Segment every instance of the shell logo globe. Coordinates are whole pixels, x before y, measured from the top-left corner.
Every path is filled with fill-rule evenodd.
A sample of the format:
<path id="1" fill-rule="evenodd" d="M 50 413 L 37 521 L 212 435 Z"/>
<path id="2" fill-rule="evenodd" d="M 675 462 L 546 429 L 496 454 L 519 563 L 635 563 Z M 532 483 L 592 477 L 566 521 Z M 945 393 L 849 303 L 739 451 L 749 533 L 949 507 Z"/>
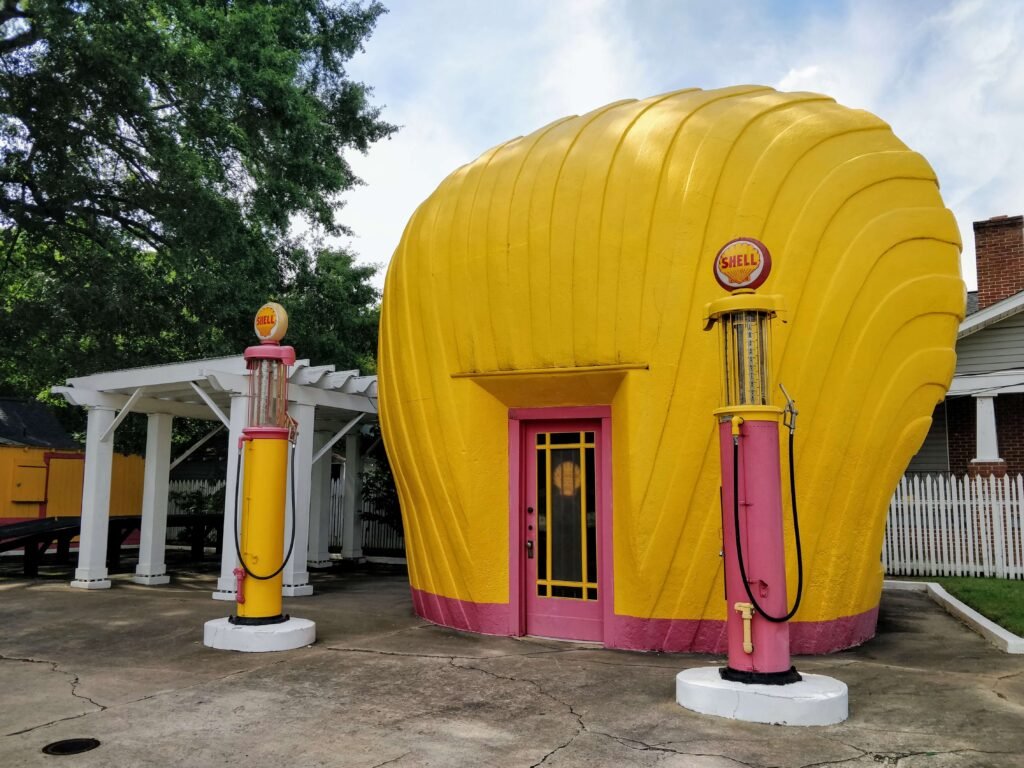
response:
<path id="1" fill-rule="evenodd" d="M 268 302 L 259 309 L 254 320 L 254 329 L 257 336 L 262 342 L 279 342 L 286 334 L 288 327 L 288 314 L 280 304 L 273 302 Z"/>
<path id="2" fill-rule="evenodd" d="M 764 283 L 771 271 L 771 259 L 767 247 L 758 240 L 751 238 L 736 238 L 728 242 L 719 250 L 714 262 L 714 276 L 719 285 L 730 291 L 742 289 L 755 289 Z"/>

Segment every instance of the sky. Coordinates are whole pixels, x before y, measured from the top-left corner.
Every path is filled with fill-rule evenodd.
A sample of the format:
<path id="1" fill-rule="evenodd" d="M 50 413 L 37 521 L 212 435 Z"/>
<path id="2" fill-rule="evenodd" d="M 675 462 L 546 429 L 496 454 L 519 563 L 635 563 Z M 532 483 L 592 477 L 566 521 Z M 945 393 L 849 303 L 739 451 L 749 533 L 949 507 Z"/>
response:
<path id="1" fill-rule="evenodd" d="M 343 241 L 363 262 L 382 266 L 374 282 L 382 287 L 385 268 L 413 211 L 449 173 L 501 142 L 531 132 L 559 117 L 582 113 L 621 98 L 642 98 L 686 87 L 710 89 L 738 84 L 766 84 L 781 90 L 825 93 L 847 107 L 869 110 L 885 120 L 904 143 L 925 156 L 937 173 L 944 201 L 955 215 L 965 244 L 961 270 L 970 290 L 976 287 L 972 223 L 999 214 L 1024 214 L 1024 59 L 1018 42 L 1024 38 L 1024 1 L 1007 0 L 561 0 L 506 2 L 478 0 L 384 0 L 389 10 L 348 68 L 350 76 L 371 86 L 384 119 L 401 127 L 393 138 L 347 158 L 365 184 L 348 193 L 338 219 L 355 233 Z"/>

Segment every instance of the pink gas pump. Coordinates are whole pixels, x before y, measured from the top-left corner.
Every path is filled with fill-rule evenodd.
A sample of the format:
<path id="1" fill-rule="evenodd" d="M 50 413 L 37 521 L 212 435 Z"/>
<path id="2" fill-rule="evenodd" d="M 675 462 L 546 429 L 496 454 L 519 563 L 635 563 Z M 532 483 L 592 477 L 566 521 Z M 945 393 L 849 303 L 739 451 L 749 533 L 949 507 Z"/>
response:
<path id="1" fill-rule="evenodd" d="M 720 441 L 722 525 L 728 649 L 728 665 L 717 670 L 689 669 L 677 675 L 677 702 L 691 710 L 755 722 L 810 725 L 840 722 L 847 717 L 847 689 L 844 683 L 817 675 L 800 675 L 791 663 L 789 621 L 797 612 L 803 595 L 804 569 L 799 532 L 793 454 L 797 409 L 783 386 L 786 407 L 774 406 L 771 379 L 771 320 L 785 320 L 781 296 L 756 293 L 771 273 L 771 259 L 767 246 L 754 238 L 737 238 L 726 243 L 715 257 L 714 279 L 731 294 L 706 305 L 704 330 L 718 326 L 722 359 L 721 404 L 714 412 Z M 796 595 L 792 607 L 788 606 L 779 440 L 780 421 L 789 431 L 789 478 L 797 567 Z"/>
<path id="2" fill-rule="evenodd" d="M 771 404 L 771 321 L 781 315 L 781 298 L 754 292 L 770 274 L 771 264 L 767 249 L 761 242 L 747 238 L 729 242 L 716 257 L 715 278 L 731 295 L 707 305 L 705 329 L 718 325 L 722 363 L 722 406 L 715 410 L 720 440 L 723 547 L 727 611 L 728 665 L 719 671 L 723 679 L 743 683 L 783 685 L 802 680 L 790 661 L 788 622 L 799 608 L 803 586 L 803 569 L 793 471 L 793 440 L 797 410 L 787 393 L 785 409 Z M 798 577 L 797 592 L 792 609 L 788 607 L 785 545 L 783 536 L 779 426 L 781 419 L 789 429 L 789 468 Z"/>

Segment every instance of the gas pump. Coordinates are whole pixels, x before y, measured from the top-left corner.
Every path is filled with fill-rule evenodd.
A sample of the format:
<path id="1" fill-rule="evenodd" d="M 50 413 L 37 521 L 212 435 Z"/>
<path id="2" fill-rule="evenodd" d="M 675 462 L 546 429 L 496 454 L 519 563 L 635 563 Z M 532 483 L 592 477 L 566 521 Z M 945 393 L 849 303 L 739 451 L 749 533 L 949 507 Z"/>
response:
<path id="1" fill-rule="evenodd" d="M 789 395 L 784 409 L 771 404 L 771 321 L 782 316 L 781 297 L 754 293 L 770 272 L 770 258 L 764 244 L 748 239 L 730 242 L 716 258 L 715 277 L 732 294 L 707 306 L 705 331 L 718 324 L 722 360 L 721 407 L 714 411 L 718 424 L 721 463 L 723 548 L 727 611 L 728 665 L 719 671 L 723 679 L 743 683 L 785 685 L 802 679 L 789 660 L 789 621 L 799 608 L 803 586 L 803 566 L 793 468 L 793 444 L 797 411 Z M 780 419 L 789 427 L 789 469 L 798 576 L 797 594 L 792 608 L 788 608 L 780 475 L 779 434 Z"/>
<path id="2" fill-rule="evenodd" d="M 288 367 L 295 363 L 295 349 L 280 344 L 288 328 L 288 315 L 280 304 L 269 302 L 257 312 L 254 327 L 261 344 L 246 349 L 244 354 L 248 375 L 248 420 L 238 444 L 239 461 L 234 492 L 236 511 L 234 542 L 238 565 L 234 570 L 236 581 L 236 615 L 206 623 L 203 642 L 210 647 L 247 651 L 285 650 L 311 644 L 315 639 L 315 624 L 308 620 L 291 618 L 282 612 L 282 572 L 292 553 L 295 535 L 294 481 L 291 501 L 292 521 L 290 541 L 286 552 L 284 545 L 285 515 L 289 468 L 294 479 L 294 453 L 295 423 L 288 414 Z"/>
<path id="3" fill-rule="evenodd" d="M 809 725 L 842 722 L 848 713 L 848 693 L 844 683 L 819 675 L 800 675 L 790 661 L 790 621 L 797 612 L 803 596 L 804 568 L 799 529 L 793 451 L 797 412 L 795 403 L 780 383 L 786 406 L 774 405 L 771 377 L 771 333 L 773 320 L 786 321 L 782 297 L 755 292 L 771 274 L 771 256 L 766 246 L 754 238 L 738 238 L 728 242 L 716 253 L 714 279 L 731 294 L 712 302 L 705 309 L 704 330 L 718 326 L 722 366 L 720 407 L 713 411 L 718 430 L 721 471 L 721 497 L 728 664 L 719 670 L 691 669 L 677 674 L 677 701 L 683 706 L 700 712 L 756 722 Z M 783 531 L 779 423 L 788 429 L 789 478 L 797 567 L 797 588 L 792 607 L 787 598 L 786 551 Z"/>

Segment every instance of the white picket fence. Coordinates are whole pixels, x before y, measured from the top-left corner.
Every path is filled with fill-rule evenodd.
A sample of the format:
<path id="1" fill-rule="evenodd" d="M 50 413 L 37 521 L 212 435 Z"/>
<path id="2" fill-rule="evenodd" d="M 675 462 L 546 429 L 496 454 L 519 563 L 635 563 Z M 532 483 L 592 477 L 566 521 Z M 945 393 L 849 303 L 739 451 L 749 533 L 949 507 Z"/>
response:
<path id="1" fill-rule="evenodd" d="M 168 488 L 169 493 L 168 508 L 168 514 L 175 514 L 187 511 L 183 509 L 178 509 L 173 494 L 180 493 L 201 492 L 206 495 L 210 496 L 217 492 L 224 484 L 223 480 L 194 479 L 192 480 L 175 480 L 170 482 Z"/>
<path id="2" fill-rule="evenodd" d="M 936 576 L 972 576 L 1024 579 L 1024 548 L 1021 541 L 1024 528 L 1024 476 L 972 478 L 949 475 L 915 475 L 902 477 L 890 503 L 882 554 L 886 573 L 893 575 Z"/>
<path id="3" fill-rule="evenodd" d="M 169 483 L 168 514 L 186 513 L 192 510 L 179 508 L 175 500 L 175 492 L 183 493 L 200 492 L 207 496 L 211 496 L 224 486 L 224 480 L 198 479 L 190 480 L 174 480 Z M 173 526 L 168 526 L 166 534 L 166 540 L 171 543 L 180 543 L 179 538 L 188 528 Z"/>

